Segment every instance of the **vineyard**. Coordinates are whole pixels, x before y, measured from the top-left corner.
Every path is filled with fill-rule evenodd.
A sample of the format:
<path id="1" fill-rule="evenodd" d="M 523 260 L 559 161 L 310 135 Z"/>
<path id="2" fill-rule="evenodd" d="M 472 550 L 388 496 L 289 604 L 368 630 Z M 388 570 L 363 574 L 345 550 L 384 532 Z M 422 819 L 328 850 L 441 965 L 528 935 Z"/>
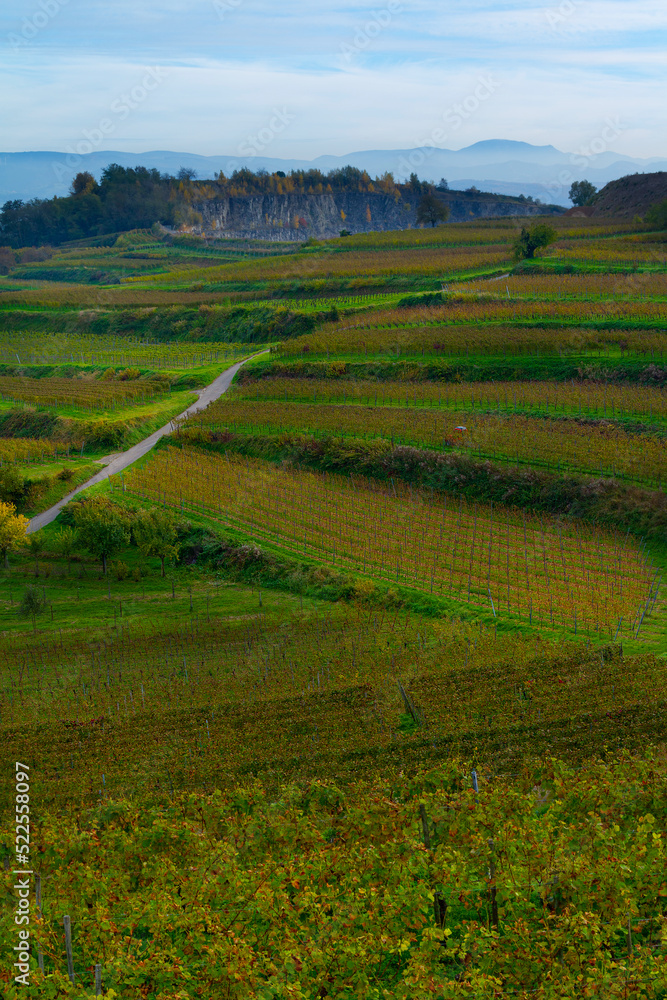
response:
<path id="1" fill-rule="evenodd" d="M 589 274 L 511 274 L 500 279 L 454 283 L 449 286 L 449 293 L 501 297 L 537 298 L 548 296 L 560 300 L 564 299 L 591 300 L 612 298 L 616 299 L 633 298 L 639 296 L 650 298 L 667 296 L 667 275 L 661 272 L 646 272 L 639 274 L 627 274 L 619 275 L 601 273 Z"/>
<path id="2" fill-rule="evenodd" d="M 228 405 L 228 400 L 303 402 L 314 403 L 362 403 L 368 406 L 459 409 L 484 412 L 523 413 L 600 418 L 618 420 L 640 417 L 661 421 L 667 417 L 667 391 L 660 387 L 647 386 L 564 382 L 526 381 L 482 383 L 410 381 L 394 382 L 388 381 L 333 378 L 326 379 L 272 376 L 270 372 L 261 379 L 250 379 L 250 370 L 231 396 L 208 409 L 205 416 L 207 423 L 214 423 L 220 419 L 218 411 Z"/>
<path id="3" fill-rule="evenodd" d="M 302 581 L 301 595 L 261 587 L 268 570 L 252 546 L 235 544 L 233 560 L 255 574 L 255 586 L 233 584 L 227 571 L 213 587 L 202 573 L 162 584 L 114 578 L 111 584 L 97 579 L 85 562 L 74 563 L 86 576 L 65 572 L 62 557 L 43 551 L 39 560 L 40 578 L 51 613 L 39 618 L 39 631 L 13 611 L 25 585 L 16 569 L 2 584 L 3 657 L 0 675 L 4 740 L 35 765 L 34 792 L 45 805 L 76 800 L 93 804 L 102 794 L 148 796 L 163 791 L 229 787 L 254 774 L 271 783 L 306 776 L 346 784 L 418 771 L 450 754 L 476 755 L 479 763 L 507 775 L 545 753 L 558 755 L 578 765 L 618 740 L 619 719 L 635 720 L 622 742 L 634 750 L 659 737 L 664 721 L 665 681 L 662 661 L 646 651 L 628 655 L 618 643 L 589 647 L 571 633 L 554 644 L 549 629 L 532 636 L 499 628 L 490 610 L 483 620 L 440 614 L 435 618 L 416 615 L 400 605 L 407 593 L 397 584 L 383 589 L 320 567 L 308 575 L 292 561 L 285 574 Z M 330 602 L 336 585 L 349 587 L 355 599 L 346 606 Z M 4 774 L 0 788 L 6 795 L 10 776 Z M 641 632 L 650 637 L 652 628 L 645 621 Z"/>
<path id="4" fill-rule="evenodd" d="M 0 301 L 0 701 L 2 903 L 0 991 L 6 999 L 111 996 L 121 1000 L 326 1000 L 541 1000 L 667 998 L 666 763 L 667 539 L 667 264 L 664 240 L 639 221 L 549 215 L 556 239 L 531 259 L 515 260 L 513 246 L 525 218 L 501 218 L 293 243 L 211 239 L 147 228 L 54 247 L 1 248 Z M 19 781 L 30 789 L 30 986 L 15 983 L 16 838 L 13 811 Z M 193 415 L 177 419 L 228 367 L 247 358 L 227 392 Z M 82 485 L 81 493 L 24 538 L 12 511 L 34 517 Z M 104 469 L 114 474 L 91 486 L 90 477 Z"/>
<path id="5" fill-rule="evenodd" d="M 24 463 L 32 461 L 42 461 L 50 459 L 56 460 L 59 456 L 67 455 L 68 449 L 61 444 L 42 439 L 14 438 L 0 438 L 0 463 Z"/>
<path id="6" fill-rule="evenodd" d="M 632 543 L 506 511 L 495 512 L 483 506 L 442 502 L 394 482 L 389 490 L 370 482 L 293 470 L 286 472 L 261 462 L 170 448 L 162 450 L 144 469 L 133 468 L 126 480 L 129 490 L 182 510 L 187 505 L 216 515 L 227 525 L 243 529 L 252 538 L 269 541 L 333 566 L 416 587 L 429 593 L 450 595 L 473 604 L 543 624 L 562 625 L 603 635 L 635 634 L 646 613 L 654 607 L 658 594 L 657 573 Z"/>
<path id="7" fill-rule="evenodd" d="M 0 377 L 0 401 L 13 403 L 18 400 L 42 406 L 57 407 L 75 407 L 83 409 L 98 410 L 114 409 L 119 405 L 135 402 L 139 400 L 143 403 L 158 397 L 157 387 L 149 382 L 135 382 L 110 379 L 106 380 L 56 377 L 39 379 L 24 377 Z"/>
<path id="8" fill-rule="evenodd" d="M 507 245 L 487 244 L 478 248 L 470 246 L 452 246 L 368 251 L 360 250 L 353 253 L 317 252 L 312 254 L 223 265 L 188 271 L 187 280 L 199 279 L 209 282 L 269 281 L 273 279 L 287 280 L 307 277 L 312 279 L 343 277 L 356 279 L 364 275 L 387 278 L 402 275 L 436 276 L 485 267 L 497 267 L 509 262 L 510 254 Z M 166 284 L 178 283 L 184 277 L 179 270 L 149 277 L 128 278 L 127 282 Z"/>
<path id="9" fill-rule="evenodd" d="M 102 959 L 104 984 L 123 997 L 171 992 L 176 981 L 182 993 L 231 997 L 350 995 L 366 1000 L 474 997 L 478 1000 L 530 994 L 549 1000 L 578 996 L 655 997 L 664 994 L 664 842 L 657 831 L 664 817 L 665 761 L 648 756 L 644 761 L 625 757 L 613 766 L 597 761 L 576 772 L 553 762 L 522 771 L 512 783 L 472 771 L 479 789 L 472 788 L 469 766 L 454 758 L 419 783 L 396 778 L 347 795 L 331 782 L 285 786 L 276 799 L 259 783 L 246 783 L 237 790 L 145 808 L 125 799 L 82 812 L 79 822 L 48 812 L 43 819 L 43 850 L 49 859 L 36 935 L 50 980 L 43 986 L 40 972 L 29 990 L 7 986 L 6 996 L 71 995 L 93 988 L 93 966 Z M 77 991 L 58 967 L 62 960 L 60 912 L 65 909 L 75 930 Z"/>
<path id="10" fill-rule="evenodd" d="M 226 402 L 210 408 L 205 417 L 207 431 L 240 430 L 251 434 L 293 431 L 308 434 L 345 435 L 367 439 L 383 438 L 394 444 L 413 444 L 441 450 L 453 448 L 479 456 L 558 470 L 569 469 L 647 482 L 659 488 L 667 479 L 667 447 L 664 436 L 630 433 L 611 423 L 602 423 L 598 426 L 571 420 L 549 420 L 518 415 L 506 416 L 460 410 L 443 412 L 411 408 L 407 410 L 374 405 L 369 406 L 302 405 L 286 402 Z M 199 432 L 205 423 L 202 417 L 183 429 L 186 440 L 191 429 L 193 441 L 207 438 Z"/>
<path id="11" fill-rule="evenodd" d="M 15 333 L 0 332 L 0 363 L 27 365 L 63 365 L 130 368 L 179 370 L 214 364 L 231 365 L 248 354 L 248 347 L 244 344 L 205 345 L 185 342 L 163 344 L 139 341 L 131 337 L 117 337 L 86 334 L 36 332 L 24 330 Z"/>

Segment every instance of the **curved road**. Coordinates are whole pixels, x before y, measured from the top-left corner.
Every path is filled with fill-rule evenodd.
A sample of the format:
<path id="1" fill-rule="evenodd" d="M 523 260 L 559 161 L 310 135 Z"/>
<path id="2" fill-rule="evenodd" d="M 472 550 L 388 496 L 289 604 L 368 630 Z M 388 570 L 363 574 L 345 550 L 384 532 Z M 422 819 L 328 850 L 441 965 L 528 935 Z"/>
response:
<path id="1" fill-rule="evenodd" d="M 121 471 L 148 453 L 159 439 L 173 430 L 173 420 L 191 415 L 203 409 L 227 391 L 236 372 L 249 360 L 268 351 L 260 351 L 227 369 L 208 386 L 198 392 L 198 400 L 177 417 L 134 446 L 113 459 L 104 469 L 69 493 L 55 505 L 31 519 L 27 530 L 29 534 L 40 529 L 55 520 L 63 507 L 78 493 Z"/>

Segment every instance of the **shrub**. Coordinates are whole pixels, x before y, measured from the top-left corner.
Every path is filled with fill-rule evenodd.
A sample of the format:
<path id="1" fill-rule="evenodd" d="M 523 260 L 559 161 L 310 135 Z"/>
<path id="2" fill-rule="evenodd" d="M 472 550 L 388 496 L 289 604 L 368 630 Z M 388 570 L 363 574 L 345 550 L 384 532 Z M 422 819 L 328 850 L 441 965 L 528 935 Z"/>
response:
<path id="1" fill-rule="evenodd" d="M 126 579 L 130 576 L 130 568 L 126 563 L 120 560 L 116 560 L 112 565 L 112 570 L 117 581 L 122 581 Z"/>
<path id="2" fill-rule="evenodd" d="M 29 586 L 26 591 L 18 609 L 18 614 L 22 617 L 32 617 L 43 612 L 45 605 L 36 588 Z"/>

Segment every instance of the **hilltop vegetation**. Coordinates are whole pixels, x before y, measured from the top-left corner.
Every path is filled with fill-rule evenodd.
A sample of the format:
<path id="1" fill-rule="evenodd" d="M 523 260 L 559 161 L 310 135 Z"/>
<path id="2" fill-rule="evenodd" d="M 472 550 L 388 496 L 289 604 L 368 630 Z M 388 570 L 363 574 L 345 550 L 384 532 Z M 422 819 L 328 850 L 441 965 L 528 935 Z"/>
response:
<path id="1" fill-rule="evenodd" d="M 367 172 L 349 166 L 324 173 L 316 169 L 254 173 L 246 168 L 234 171 L 229 179 L 221 172 L 215 181 L 197 181 L 187 169 L 175 177 L 145 167 L 125 168 L 112 163 L 103 170 L 99 183 L 87 172 L 77 174 L 68 197 L 7 201 L 0 212 L 0 247 L 21 247 L 58 246 L 71 241 L 94 239 L 99 246 L 106 244 L 105 235 L 138 229 L 168 227 L 178 230 L 206 226 L 215 236 L 217 228 L 266 229 L 283 239 L 308 229 L 317 236 L 323 228 L 336 234 L 347 225 L 356 229 L 390 229 L 389 222 L 415 225 L 419 200 L 425 196 L 435 197 L 434 187 L 412 174 L 408 183 L 397 183 L 389 172 L 372 180 Z M 484 194 L 472 189 L 464 216 L 526 214 L 539 209 L 532 199 Z M 0 270 L 12 257 L 6 253 L 0 259 Z M 451 200 L 453 193 L 438 194 L 439 200 Z M 486 204 L 490 201 L 502 207 L 500 212 Z M 467 194 L 456 192 L 457 198 L 465 200 Z"/>

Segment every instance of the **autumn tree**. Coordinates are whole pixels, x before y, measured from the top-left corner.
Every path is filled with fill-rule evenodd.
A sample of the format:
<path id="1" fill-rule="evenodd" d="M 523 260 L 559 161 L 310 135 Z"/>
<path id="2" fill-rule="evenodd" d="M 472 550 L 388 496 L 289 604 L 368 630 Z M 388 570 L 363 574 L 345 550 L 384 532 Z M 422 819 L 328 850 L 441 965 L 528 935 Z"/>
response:
<path id="1" fill-rule="evenodd" d="M 175 558 L 178 554 L 179 548 L 176 525 L 170 514 L 166 511 L 155 510 L 142 513 L 133 524 L 133 534 L 141 553 L 146 557 L 154 556 L 161 559 L 161 576 L 165 577 L 165 560 Z"/>
<path id="2" fill-rule="evenodd" d="M 449 208 L 434 194 L 429 192 L 423 195 L 420 200 L 417 209 L 417 224 L 429 224 L 433 227 L 446 221 L 449 216 Z"/>
<path id="3" fill-rule="evenodd" d="M 102 562 L 103 574 L 107 573 L 107 560 L 131 541 L 126 517 L 117 506 L 100 497 L 77 505 L 74 518 L 78 541 L 81 546 Z"/>
<path id="4" fill-rule="evenodd" d="M 29 520 L 22 515 L 17 515 L 15 505 L 11 503 L 0 501 L 0 553 L 2 553 L 5 568 L 8 568 L 8 552 L 24 544 L 29 524 Z"/>
<path id="5" fill-rule="evenodd" d="M 97 183 L 93 175 L 89 171 L 78 172 L 74 178 L 71 185 L 70 190 L 71 195 L 75 196 L 77 195 L 94 193 L 97 189 Z"/>

